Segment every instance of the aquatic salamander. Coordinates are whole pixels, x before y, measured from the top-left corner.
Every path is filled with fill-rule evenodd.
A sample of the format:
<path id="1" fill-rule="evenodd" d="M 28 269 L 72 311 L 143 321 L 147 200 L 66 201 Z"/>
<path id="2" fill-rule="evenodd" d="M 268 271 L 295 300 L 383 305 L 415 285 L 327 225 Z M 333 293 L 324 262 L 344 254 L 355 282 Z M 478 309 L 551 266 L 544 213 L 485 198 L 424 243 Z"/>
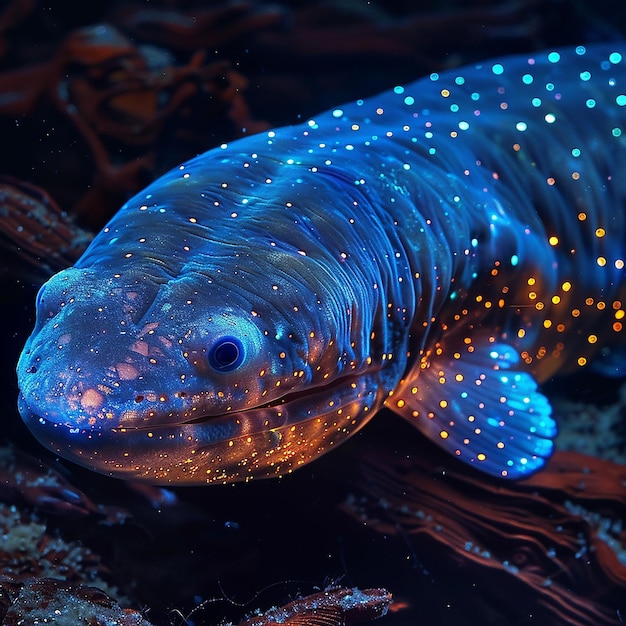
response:
<path id="1" fill-rule="evenodd" d="M 121 208 L 74 266 L 52 277 L 37 294 L 37 322 L 19 361 L 20 413 L 39 441 L 61 455 L 106 474 L 158 482 L 211 483 L 283 475 L 327 452 L 358 430 L 383 406 L 389 407 L 457 457 L 493 475 L 518 479 L 540 468 L 552 452 L 556 428 L 549 403 L 537 385 L 554 374 L 595 362 L 606 371 L 622 372 L 625 364 L 626 261 L 626 48 L 602 45 L 513 57 L 443 73 L 325 112 L 302 124 L 273 130 L 216 147 L 160 177 Z"/>

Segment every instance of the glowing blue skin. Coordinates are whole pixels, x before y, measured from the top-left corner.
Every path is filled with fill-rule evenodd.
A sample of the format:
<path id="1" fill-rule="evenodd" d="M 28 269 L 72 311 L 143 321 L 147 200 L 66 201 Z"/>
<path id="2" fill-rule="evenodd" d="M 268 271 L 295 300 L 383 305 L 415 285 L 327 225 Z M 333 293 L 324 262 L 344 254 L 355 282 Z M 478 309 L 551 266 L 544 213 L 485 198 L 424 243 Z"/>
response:
<path id="1" fill-rule="evenodd" d="M 556 431 L 549 404 L 536 385 L 556 372 L 575 368 L 600 355 L 605 370 L 622 366 L 625 341 L 620 321 L 625 307 L 626 173 L 626 69 L 614 45 L 512 58 L 448 72 L 322 114 L 304 124 L 277 129 L 210 150 L 163 176 L 125 204 L 75 265 L 53 277 L 38 294 L 36 326 L 19 361 L 20 412 L 38 440 L 56 452 L 101 472 L 158 482 L 226 482 L 288 473 L 346 439 L 386 404 L 453 454 L 493 475 L 517 478 L 539 469 L 551 454 Z"/>

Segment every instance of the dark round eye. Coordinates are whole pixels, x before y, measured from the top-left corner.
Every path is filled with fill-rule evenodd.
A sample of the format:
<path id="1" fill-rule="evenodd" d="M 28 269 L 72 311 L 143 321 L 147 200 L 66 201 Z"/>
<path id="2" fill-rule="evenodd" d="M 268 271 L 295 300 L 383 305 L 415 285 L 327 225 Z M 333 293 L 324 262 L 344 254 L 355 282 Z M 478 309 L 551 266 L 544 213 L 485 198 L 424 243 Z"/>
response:
<path id="1" fill-rule="evenodd" d="M 228 335 L 217 340 L 210 349 L 207 356 L 209 365 L 216 370 L 222 372 L 228 372 L 233 370 L 240 366 L 244 358 L 244 351 L 243 346 L 239 339 Z"/>

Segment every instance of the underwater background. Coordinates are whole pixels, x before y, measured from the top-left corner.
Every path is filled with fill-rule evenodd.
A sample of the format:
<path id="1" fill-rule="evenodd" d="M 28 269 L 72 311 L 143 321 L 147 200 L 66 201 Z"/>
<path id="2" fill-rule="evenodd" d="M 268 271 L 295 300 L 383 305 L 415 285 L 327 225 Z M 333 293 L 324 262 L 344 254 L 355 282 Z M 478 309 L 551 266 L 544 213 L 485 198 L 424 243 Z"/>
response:
<path id="1" fill-rule="evenodd" d="M 113 619 L 119 624 L 196 625 L 239 623 L 327 626 L 367 621 L 386 611 L 380 625 L 622 624 L 626 616 L 626 382 L 583 372 L 545 385 L 561 429 L 556 453 L 546 470 L 521 483 L 501 483 L 453 461 L 400 419 L 384 411 L 341 448 L 286 478 L 227 486 L 159 489 L 108 479 L 58 459 L 39 446 L 20 421 L 14 365 L 33 324 L 36 289 L 53 273 L 71 264 L 123 201 L 162 173 L 199 152 L 249 133 L 301 120 L 331 106 L 373 94 L 433 72 L 496 56 L 599 41 L 622 41 L 626 30 L 626 5 L 619 2 L 512 0 L 508 2 L 413 1 L 171 2 L 57 2 L 51 5 L 32 0 L 9 0 L 0 7 L 0 269 L 3 326 L 0 455 L 0 615 L 6 623 L 100 624 Z M 251 617 L 255 612 L 286 605 L 284 612 Z M 335 588 L 370 590 L 349 596 Z M 327 589 L 327 607 L 314 604 Z M 99 587 L 105 595 L 79 586 Z"/>

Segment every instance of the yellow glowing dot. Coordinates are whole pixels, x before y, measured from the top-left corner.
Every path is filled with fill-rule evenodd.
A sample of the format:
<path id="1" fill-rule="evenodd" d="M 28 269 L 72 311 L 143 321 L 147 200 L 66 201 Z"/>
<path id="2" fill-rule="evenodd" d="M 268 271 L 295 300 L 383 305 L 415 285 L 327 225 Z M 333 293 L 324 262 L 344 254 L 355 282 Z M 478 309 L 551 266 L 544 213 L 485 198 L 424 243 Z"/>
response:
<path id="1" fill-rule="evenodd" d="M 577 360 L 578 365 L 582 367 L 582 366 L 586 365 L 587 361 L 588 360 L 584 357 L 579 357 Z"/>
<path id="2" fill-rule="evenodd" d="M 614 264 L 617 270 L 618 269 L 622 269 L 625 267 L 625 263 L 623 259 L 617 259 Z"/>
<path id="3" fill-rule="evenodd" d="M 569 281 L 565 281 L 561 286 L 561 289 L 566 292 L 570 291 L 570 290 L 572 286 L 570 282 Z"/>
<path id="4" fill-rule="evenodd" d="M 460 373 L 455 375 L 455 380 L 458 382 L 462 382 L 464 380 L 464 376 Z"/>
<path id="5" fill-rule="evenodd" d="M 619 310 L 615 312 L 615 317 L 618 321 L 619 320 L 623 319 L 626 314 L 624 310 Z"/>
<path id="6" fill-rule="evenodd" d="M 551 300 L 554 305 L 555 303 L 555 305 L 560 303 L 561 299 L 558 295 L 554 295 Z"/>
<path id="7" fill-rule="evenodd" d="M 528 278 L 527 283 L 530 287 L 531 286 L 535 285 L 536 281 L 537 280 L 533 277 L 529 277 L 531 278 Z"/>
<path id="8" fill-rule="evenodd" d="M 496 444 L 499 449 L 503 449 L 505 446 L 504 442 L 499 442 Z"/>
<path id="9" fill-rule="evenodd" d="M 598 266 L 603 267 L 606 265 L 606 261 L 607 262 L 605 257 L 604 257 L 601 256 L 596 259 L 596 264 L 597 262 Z"/>
<path id="10" fill-rule="evenodd" d="M 578 217 L 577 215 L 579 221 L 584 221 L 587 219 L 587 215 L 583 212 L 578 213 Z"/>
<path id="11" fill-rule="evenodd" d="M 533 291 L 529 292 L 528 296 L 530 300 L 535 300 L 537 297 L 537 293 Z"/>
<path id="12" fill-rule="evenodd" d="M 545 319 L 543 323 L 544 328 L 548 329 L 549 328 L 552 326 L 552 321 L 548 319 Z"/>
<path id="13" fill-rule="evenodd" d="M 403 408 L 405 405 L 405 401 L 403 399 L 399 399 L 396 404 L 398 408 Z"/>
<path id="14" fill-rule="evenodd" d="M 555 246 L 558 245 L 559 241 L 558 237 L 554 236 L 551 236 L 548 241 L 551 246 Z"/>
<path id="15" fill-rule="evenodd" d="M 535 308 L 538 310 L 543 310 L 544 306 L 545 306 L 543 302 L 538 302 L 535 304 Z"/>
<path id="16" fill-rule="evenodd" d="M 442 89 L 441 91 L 441 95 L 446 98 L 449 97 L 450 93 L 451 92 L 447 89 Z"/>
<path id="17" fill-rule="evenodd" d="M 596 237 L 601 238 L 605 236 L 606 232 L 603 228 L 597 228 L 595 232 Z"/>
<path id="18" fill-rule="evenodd" d="M 519 329 L 517 333 L 518 338 L 523 338 L 525 335 L 526 331 L 523 329 Z"/>
<path id="19" fill-rule="evenodd" d="M 447 439 L 449 437 L 449 433 L 446 431 L 441 431 L 439 434 L 442 439 Z"/>
<path id="20" fill-rule="evenodd" d="M 477 456 L 477 460 L 481 461 L 485 461 L 486 459 L 486 455 L 483 453 L 479 453 Z"/>
<path id="21" fill-rule="evenodd" d="M 439 404 L 441 408 L 446 408 L 448 405 L 447 401 L 445 400 L 441 400 Z"/>

